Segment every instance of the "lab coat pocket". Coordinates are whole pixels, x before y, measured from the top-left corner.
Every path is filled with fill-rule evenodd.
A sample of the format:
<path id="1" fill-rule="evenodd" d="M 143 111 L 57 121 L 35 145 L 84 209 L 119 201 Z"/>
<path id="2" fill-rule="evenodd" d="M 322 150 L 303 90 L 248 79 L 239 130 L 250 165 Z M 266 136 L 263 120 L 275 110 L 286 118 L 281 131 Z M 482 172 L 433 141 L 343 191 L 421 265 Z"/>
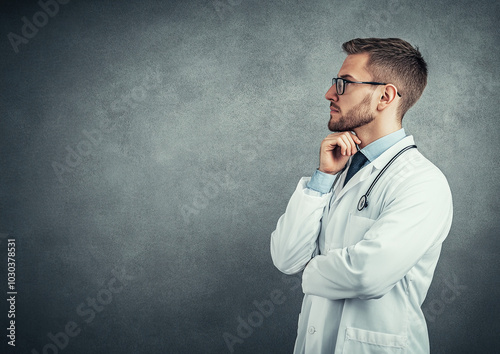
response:
<path id="1" fill-rule="evenodd" d="M 346 227 L 346 231 L 344 239 L 344 247 L 346 247 L 355 244 L 363 239 L 364 236 L 369 229 L 374 224 L 375 220 L 364 217 L 357 216 L 351 213 L 350 213 L 348 217 L 348 222 Z"/>
<path id="2" fill-rule="evenodd" d="M 407 345 L 407 338 L 404 336 L 371 331 L 354 328 L 347 328 L 346 331 L 343 353 L 348 354 L 356 353 L 357 354 L 381 354 L 404 353 Z"/>

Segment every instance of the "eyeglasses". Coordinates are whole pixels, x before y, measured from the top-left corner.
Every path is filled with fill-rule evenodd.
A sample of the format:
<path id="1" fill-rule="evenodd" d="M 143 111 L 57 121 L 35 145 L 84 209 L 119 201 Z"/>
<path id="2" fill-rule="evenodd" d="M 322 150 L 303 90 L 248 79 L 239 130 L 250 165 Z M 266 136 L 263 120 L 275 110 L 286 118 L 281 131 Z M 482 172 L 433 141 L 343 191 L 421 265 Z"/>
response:
<path id="1" fill-rule="evenodd" d="M 346 85 L 346 83 L 362 84 L 379 85 L 388 85 L 388 83 L 372 82 L 365 82 L 353 81 L 341 78 L 333 78 L 332 81 L 332 86 L 336 86 L 337 94 L 340 95 L 344 94 Z M 402 96 L 401 95 L 398 91 L 397 94 L 400 98 Z"/>

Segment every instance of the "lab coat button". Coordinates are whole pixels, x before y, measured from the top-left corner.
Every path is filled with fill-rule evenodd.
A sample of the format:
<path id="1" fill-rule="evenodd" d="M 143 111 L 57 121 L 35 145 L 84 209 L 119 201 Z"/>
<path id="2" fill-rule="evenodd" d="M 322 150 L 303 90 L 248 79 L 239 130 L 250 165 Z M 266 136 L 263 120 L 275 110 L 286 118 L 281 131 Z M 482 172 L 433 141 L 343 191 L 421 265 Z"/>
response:
<path id="1" fill-rule="evenodd" d="M 314 334 L 316 331 L 314 327 L 312 326 L 310 326 L 308 330 L 308 331 L 310 334 Z"/>

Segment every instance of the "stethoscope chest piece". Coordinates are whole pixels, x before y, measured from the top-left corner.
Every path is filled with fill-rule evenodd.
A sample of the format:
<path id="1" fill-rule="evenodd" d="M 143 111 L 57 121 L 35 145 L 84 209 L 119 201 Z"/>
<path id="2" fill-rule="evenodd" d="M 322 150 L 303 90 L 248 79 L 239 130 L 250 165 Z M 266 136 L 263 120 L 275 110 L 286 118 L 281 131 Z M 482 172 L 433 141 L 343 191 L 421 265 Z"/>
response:
<path id="1" fill-rule="evenodd" d="M 357 207 L 358 211 L 361 211 L 368 205 L 367 200 L 367 196 L 365 195 L 363 195 L 360 199 Z"/>

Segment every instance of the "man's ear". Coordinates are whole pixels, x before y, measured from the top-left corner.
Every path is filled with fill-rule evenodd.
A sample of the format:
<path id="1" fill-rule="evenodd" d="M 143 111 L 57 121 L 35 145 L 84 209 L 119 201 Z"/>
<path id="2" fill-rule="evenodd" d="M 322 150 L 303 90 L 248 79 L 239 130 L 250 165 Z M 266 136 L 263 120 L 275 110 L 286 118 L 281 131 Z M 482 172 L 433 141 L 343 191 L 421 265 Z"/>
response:
<path id="1" fill-rule="evenodd" d="M 389 84 L 384 87 L 384 91 L 383 91 L 377 107 L 379 110 L 383 110 L 390 106 L 391 105 L 396 103 L 397 91 L 394 85 L 390 84 Z"/>

